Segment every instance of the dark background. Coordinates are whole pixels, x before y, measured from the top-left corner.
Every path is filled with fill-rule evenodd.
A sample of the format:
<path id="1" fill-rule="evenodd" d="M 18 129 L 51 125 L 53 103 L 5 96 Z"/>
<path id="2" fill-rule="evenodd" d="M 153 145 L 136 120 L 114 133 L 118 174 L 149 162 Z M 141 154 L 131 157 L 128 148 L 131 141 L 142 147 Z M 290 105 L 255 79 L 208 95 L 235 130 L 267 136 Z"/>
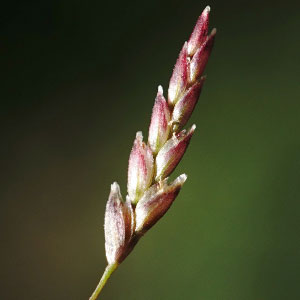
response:
<path id="1" fill-rule="evenodd" d="M 198 105 L 190 121 L 197 124 L 197 129 L 186 155 L 175 174 L 187 173 L 189 178 L 171 210 L 140 242 L 134 251 L 113 276 L 105 288 L 101 299 L 222 299 L 234 300 L 299 299 L 300 257 L 299 227 L 300 191 L 299 180 L 300 176 L 299 31 L 300 20 L 299 5 L 291 2 L 261 1 L 115 1 L 10 1 L 1 7 L 0 33 L 1 113 L 1 258 L 0 299 L 88 299 L 106 266 L 103 231 L 104 210 L 111 183 L 117 180 L 125 197 L 128 156 L 136 130 L 143 130 L 146 137 L 151 110 L 158 85 L 162 84 L 166 92 L 173 66 L 184 41 L 188 39 L 198 16 L 208 3 L 211 7 L 211 26 L 218 28 L 215 47 L 206 71 L 208 77 Z"/>

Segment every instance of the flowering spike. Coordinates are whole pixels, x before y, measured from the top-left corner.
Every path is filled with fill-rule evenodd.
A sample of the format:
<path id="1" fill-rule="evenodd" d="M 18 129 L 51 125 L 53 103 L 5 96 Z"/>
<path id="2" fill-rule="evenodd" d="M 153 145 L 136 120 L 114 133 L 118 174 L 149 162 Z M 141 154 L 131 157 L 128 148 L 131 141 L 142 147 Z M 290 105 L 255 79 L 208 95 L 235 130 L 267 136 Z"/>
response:
<path id="1" fill-rule="evenodd" d="M 207 6 L 199 17 L 192 33 L 188 42 L 188 46 L 187 50 L 189 56 L 193 56 L 199 47 L 205 40 L 207 36 L 208 32 L 209 18 L 210 8 L 211 7 Z"/>
<path id="2" fill-rule="evenodd" d="M 176 62 L 169 84 L 167 102 L 164 97 L 162 87 L 159 86 L 152 113 L 147 146 L 143 141 L 142 132 L 137 133 L 129 159 L 126 203 L 123 202 L 118 184 L 114 183 L 111 188 L 111 192 L 107 203 L 105 215 L 105 246 L 108 265 L 90 300 L 95 300 L 112 273 L 133 249 L 143 234 L 157 222 L 167 211 L 175 199 L 187 177 L 184 173 L 169 185 L 167 176 L 172 173 L 184 155 L 196 127 L 194 124 L 187 133 L 185 129 L 178 132 L 188 121 L 198 100 L 205 78 L 201 77 L 213 46 L 214 39 L 216 32 L 215 28 L 208 37 L 208 28 L 210 7 L 207 6 L 199 18 L 188 42 L 185 43 Z"/>
<path id="3" fill-rule="evenodd" d="M 174 106 L 177 101 L 179 96 L 181 95 L 185 88 L 187 84 L 188 70 L 187 49 L 187 43 L 186 41 L 180 53 L 174 68 L 172 76 L 170 80 L 168 92 L 168 102 L 170 106 Z"/>
<path id="4" fill-rule="evenodd" d="M 209 57 L 211 53 L 213 46 L 216 33 L 216 29 L 213 29 L 211 33 L 207 38 L 206 40 L 200 47 L 196 52 L 192 59 L 190 63 L 189 82 L 193 82 L 199 78 L 202 74 L 203 73 Z"/>
<path id="5" fill-rule="evenodd" d="M 170 110 L 166 101 L 163 95 L 163 90 L 161 86 L 159 86 L 158 91 L 152 113 L 151 122 L 149 127 L 149 131 L 148 142 L 154 154 L 156 154 L 159 150 L 164 144 L 168 138 L 170 130 L 170 124 L 169 126 L 170 118 Z"/>
<path id="6" fill-rule="evenodd" d="M 148 230 L 165 214 L 172 204 L 179 192 L 187 177 L 185 174 L 182 174 L 169 185 L 168 186 L 166 178 L 160 185 L 159 183 L 155 184 L 148 189 L 138 203 L 135 210 L 136 214 L 136 225 L 135 232 L 144 234 Z"/>
<path id="7" fill-rule="evenodd" d="M 184 126 L 185 126 L 191 115 L 198 101 L 199 96 L 204 82 L 206 77 L 202 77 L 202 78 L 189 88 L 181 98 L 176 104 L 173 111 L 171 124 L 172 122 L 173 126 L 173 131 L 177 131 L 180 129 Z"/>
<path id="8" fill-rule="evenodd" d="M 149 187 L 152 181 L 153 171 L 153 156 L 150 147 L 143 142 L 143 137 L 141 132 L 137 132 L 133 147 L 129 158 L 128 175 L 128 182 L 127 184 L 128 194 L 133 204 L 136 204 L 139 199 L 144 191 Z"/>
<path id="9" fill-rule="evenodd" d="M 159 181 L 168 176 L 176 167 L 182 158 L 184 154 L 196 127 L 196 125 L 193 125 L 187 134 L 185 130 L 184 130 L 177 134 L 172 136 L 165 144 L 158 153 L 156 160 L 156 176 L 154 180 Z"/>
<path id="10" fill-rule="evenodd" d="M 115 182 L 111 186 L 111 190 L 108 201 L 106 206 L 105 217 L 104 232 L 105 230 L 105 247 L 107 260 L 109 264 L 120 263 L 124 254 L 126 249 L 126 245 L 130 239 L 133 233 L 133 212 L 130 203 L 130 208 L 128 203 L 126 204 L 122 201 L 122 197 L 120 191 L 119 185 Z"/>

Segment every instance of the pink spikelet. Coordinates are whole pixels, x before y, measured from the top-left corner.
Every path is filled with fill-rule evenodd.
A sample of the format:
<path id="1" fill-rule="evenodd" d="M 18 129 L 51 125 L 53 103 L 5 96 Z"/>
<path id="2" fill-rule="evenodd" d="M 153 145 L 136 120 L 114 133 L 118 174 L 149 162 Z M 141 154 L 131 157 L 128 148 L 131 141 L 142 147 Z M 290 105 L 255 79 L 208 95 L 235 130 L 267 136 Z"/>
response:
<path id="1" fill-rule="evenodd" d="M 175 105 L 180 95 L 182 94 L 186 87 L 188 79 L 188 65 L 187 46 L 187 42 L 186 42 L 183 47 L 180 53 L 174 68 L 172 76 L 170 80 L 168 92 L 168 102 L 170 106 L 171 106 Z"/>
<path id="2" fill-rule="evenodd" d="M 182 158 L 189 144 L 196 127 L 196 125 L 193 125 L 187 134 L 185 130 L 177 134 L 174 134 L 165 144 L 161 149 L 157 155 L 155 164 L 156 166 L 156 178 L 155 176 L 156 181 L 160 181 L 171 174 L 174 170 Z"/>
<path id="3" fill-rule="evenodd" d="M 170 117 L 171 113 L 168 104 L 163 95 L 163 90 L 161 86 L 159 86 L 158 91 L 152 113 L 151 122 L 150 122 L 148 138 L 148 143 L 152 150 L 154 154 L 158 154 L 157 153 L 167 140 L 169 136 L 170 130 Z"/>
<path id="4" fill-rule="evenodd" d="M 201 77 L 200 80 L 195 82 L 191 87 L 187 89 L 183 95 L 175 105 L 172 115 L 172 117 L 173 131 L 177 132 L 176 131 L 186 125 L 198 101 L 201 90 L 205 80 L 205 77 Z"/>
<path id="5" fill-rule="evenodd" d="M 200 45 L 202 45 L 206 38 L 207 38 L 208 32 L 209 20 L 210 8 L 211 7 L 207 6 L 199 17 L 192 33 L 188 42 L 188 54 L 189 56 L 193 56 Z"/>
<path id="6" fill-rule="evenodd" d="M 144 192 L 150 185 L 152 181 L 153 173 L 153 155 L 150 147 L 143 142 L 143 137 L 141 132 L 137 132 L 133 147 L 129 158 L 128 175 L 128 185 L 127 183 L 129 197 L 132 203 L 136 204 L 138 200 Z"/>

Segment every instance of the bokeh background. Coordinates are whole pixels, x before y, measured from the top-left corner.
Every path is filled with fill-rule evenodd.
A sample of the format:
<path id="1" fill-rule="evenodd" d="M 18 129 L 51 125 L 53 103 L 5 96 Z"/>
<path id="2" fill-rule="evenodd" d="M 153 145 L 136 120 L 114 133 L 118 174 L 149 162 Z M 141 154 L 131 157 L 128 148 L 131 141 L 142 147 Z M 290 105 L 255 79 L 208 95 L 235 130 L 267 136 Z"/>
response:
<path id="1" fill-rule="evenodd" d="M 197 124 L 197 131 L 182 162 L 176 171 L 176 175 L 186 172 L 189 176 L 181 194 L 167 214 L 141 241 L 107 284 L 100 299 L 178 299 L 233 300 L 300 299 L 300 246 L 299 239 L 300 179 L 299 28 L 300 22 L 299 3 L 268 1 L 110 1 L 10 1 L 1 7 L 0 61 L 1 67 L 1 193 L 0 198 L 1 258 L 0 299 L 87 299 L 95 287 L 106 265 L 104 249 L 103 220 L 104 210 L 111 182 L 118 181 L 125 196 L 128 157 L 136 131 L 141 129 L 146 137 L 151 111 L 158 85 L 162 84 L 166 91 L 173 66 L 183 43 L 189 36 L 198 16 L 208 3 L 211 7 L 211 25 L 218 29 L 215 47 L 206 71 L 208 77 L 196 110 L 190 121 Z"/>

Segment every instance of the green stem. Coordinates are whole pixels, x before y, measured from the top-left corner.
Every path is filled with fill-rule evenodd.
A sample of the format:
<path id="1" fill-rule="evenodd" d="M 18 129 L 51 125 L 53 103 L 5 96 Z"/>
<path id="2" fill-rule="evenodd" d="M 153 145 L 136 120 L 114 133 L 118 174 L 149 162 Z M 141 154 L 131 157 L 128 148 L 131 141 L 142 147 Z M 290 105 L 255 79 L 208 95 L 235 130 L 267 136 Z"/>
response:
<path id="1" fill-rule="evenodd" d="M 95 290 L 92 295 L 89 299 L 90 300 L 96 300 L 101 291 L 105 285 L 107 281 L 111 275 L 116 269 L 118 266 L 118 264 L 116 263 L 112 264 L 108 264 Z"/>

